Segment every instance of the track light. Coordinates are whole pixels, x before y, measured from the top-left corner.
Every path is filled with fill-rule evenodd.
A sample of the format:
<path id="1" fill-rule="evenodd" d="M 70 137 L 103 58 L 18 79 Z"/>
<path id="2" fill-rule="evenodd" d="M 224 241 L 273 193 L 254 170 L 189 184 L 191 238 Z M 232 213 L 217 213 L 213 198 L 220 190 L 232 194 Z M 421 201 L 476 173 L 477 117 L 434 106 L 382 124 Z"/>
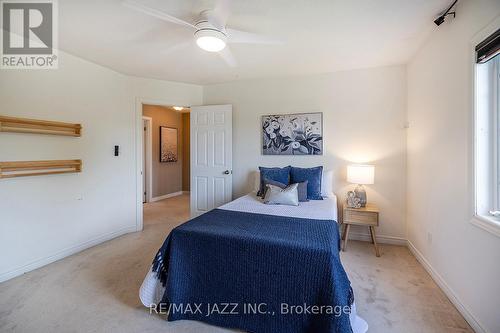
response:
<path id="1" fill-rule="evenodd" d="M 438 26 L 439 26 L 445 21 L 445 17 L 448 15 L 453 15 L 453 17 L 457 16 L 455 12 L 450 12 L 450 11 L 457 2 L 459 0 L 455 0 L 449 8 L 436 19 L 435 18 L 434 23 Z"/>
<path id="2" fill-rule="evenodd" d="M 438 26 L 442 24 L 445 20 L 445 16 L 442 16 L 438 17 L 435 21 L 434 19 L 434 23 Z"/>

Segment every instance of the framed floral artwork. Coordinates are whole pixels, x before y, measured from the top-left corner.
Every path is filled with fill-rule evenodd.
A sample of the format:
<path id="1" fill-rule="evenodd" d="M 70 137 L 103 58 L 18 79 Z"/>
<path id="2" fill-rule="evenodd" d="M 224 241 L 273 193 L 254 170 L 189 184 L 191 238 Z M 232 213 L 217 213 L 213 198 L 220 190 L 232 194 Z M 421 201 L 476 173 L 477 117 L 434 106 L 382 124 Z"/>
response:
<path id="1" fill-rule="evenodd" d="M 168 127 L 160 126 L 160 162 L 178 162 L 178 132 L 176 128 L 172 128 Z"/>
<path id="2" fill-rule="evenodd" d="M 301 114 L 267 115 L 262 117 L 263 144 L 262 149 L 263 155 L 323 155 L 323 140 L 322 113 L 303 113 Z"/>

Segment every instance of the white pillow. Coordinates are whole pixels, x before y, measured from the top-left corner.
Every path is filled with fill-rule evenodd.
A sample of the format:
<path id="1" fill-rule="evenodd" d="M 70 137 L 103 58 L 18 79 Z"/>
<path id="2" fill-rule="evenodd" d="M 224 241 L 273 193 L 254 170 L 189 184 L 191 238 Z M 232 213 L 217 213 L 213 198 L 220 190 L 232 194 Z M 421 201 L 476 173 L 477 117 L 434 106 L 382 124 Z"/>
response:
<path id="1" fill-rule="evenodd" d="M 277 204 L 284 205 L 299 206 L 298 193 L 298 183 L 289 185 L 283 189 L 277 186 L 269 184 L 266 185 L 267 189 L 263 202 L 266 204 Z"/>
<path id="2" fill-rule="evenodd" d="M 324 197 L 332 197 L 334 196 L 333 189 L 333 171 L 331 170 L 327 170 L 322 173 L 321 191 L 321 195 Z"/>
<path id="3" fill-rule="evenodd" d="M 251 177 L 252 187 L 254 192 L 258 192 L 260 189 L 261 184 L 260 181 L 260 171 L 253 171 L 251 175 Z"/>

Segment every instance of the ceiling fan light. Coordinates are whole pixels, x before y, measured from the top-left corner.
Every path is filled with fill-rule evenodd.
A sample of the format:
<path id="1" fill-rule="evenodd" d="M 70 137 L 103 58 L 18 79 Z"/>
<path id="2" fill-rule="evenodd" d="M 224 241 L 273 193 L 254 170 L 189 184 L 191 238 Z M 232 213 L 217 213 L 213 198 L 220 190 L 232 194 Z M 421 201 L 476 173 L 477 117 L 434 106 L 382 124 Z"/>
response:
<path id="1" fill-rule="evenodd" d="M 197 45 L 202 49 L 209 52 L 218 52 L 224 49 L 226 45 L 227 37 L 222 31 L 216 29 L 207 22 L 202 22 L 196 25 L 198 29 L 194 35 Z"/>
<path id="2" fill-rule="evenodd" d="M 196 42 L 199 47 L 204 50 L 210 52 L 218 52 L 224 49 L 226 45 L 225 41 L 217 37 L 211 36 L 202 36 L 197 38 Z"/>
<path id="3" fill-rule="evenodd" d="M 181 111 L 185 108 L 184 107 L 178 106 L 174 106 L 173 109 L 177 111 Z"/>

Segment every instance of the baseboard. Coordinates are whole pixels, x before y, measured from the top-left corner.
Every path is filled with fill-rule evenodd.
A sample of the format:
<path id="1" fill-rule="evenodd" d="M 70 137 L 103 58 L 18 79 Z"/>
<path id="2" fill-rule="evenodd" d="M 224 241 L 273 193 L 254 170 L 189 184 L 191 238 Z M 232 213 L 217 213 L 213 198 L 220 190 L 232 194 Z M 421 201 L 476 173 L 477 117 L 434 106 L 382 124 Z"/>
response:
<path id="1" fill-rule="evenodd" d="M 419 250 L 408 240 L 407 245 L 409 249 L 421 264 L 431 276 L 434 281 L 441 289 L 469 324 L 475 332 L 480 333 L 488 333 L 475 318 L 465 305 L 461 302 L 457 295 L 439 274 L 431 265 L 425 258 Z"/>
<path id="2" fill-rule="evenodd" d="M 90 240 L 75 246 L 69 247 L 65 249 L 47 257 L 38 259 L 28 264 L 15 269 L 4 273 L 0 273 L 0 283 L 41 267 L 49 264 L 84 250 L 104 242 L 131 232 L 136 232 L 136 225 L 124 228 L 117 231 L 103 235 L 94 239 Z"/>
<path id="3" fill-rule="evenodd" d="M 178 196 L 184 194 L 184 191 L 177 191 L 179 192 L 175 192 L 171 193 L 156 197 L 153 197 L 151 200 L 151 202 L 154 202 L 162 200 L 173 197 Z"/>
<path id="4" fill-rule="evenodd" d="M 390 236 L 380 235 L 376 235 L 376 239 L 378 243 L 385 244 L 398 245 L 403 246 L 407 246 L 407 240 L 403 238 Z M 354 240 L 371 242 L 371 237 L 369 234 L 357 233 L 349 232 L 349 240 Z"/>

